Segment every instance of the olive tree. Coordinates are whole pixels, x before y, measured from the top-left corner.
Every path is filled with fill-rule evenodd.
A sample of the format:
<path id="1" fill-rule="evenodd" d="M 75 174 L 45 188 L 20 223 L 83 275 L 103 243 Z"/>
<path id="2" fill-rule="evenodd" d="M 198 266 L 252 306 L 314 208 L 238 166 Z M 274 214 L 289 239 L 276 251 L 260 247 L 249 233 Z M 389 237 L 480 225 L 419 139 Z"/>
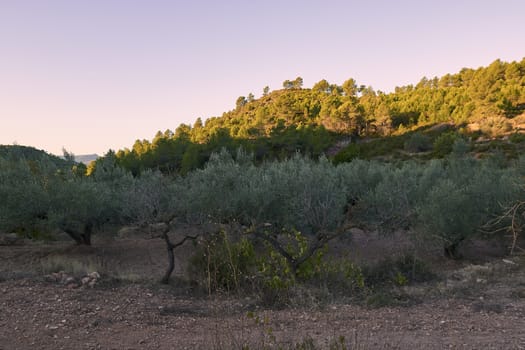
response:
<path id="1" fill-rule="evenodd" d="M 189 235 L 185 236 L 180 242 L 173 243 L 170 238 L 169 233 L 173 219 L 181 215 L 180 210 L 181 207 L 179 202 L 183 195 L 183 191 L 180 186 L 180 179 L 172 178 L 164 175 L 159 171 L 154 171 L 148 170 L 143 172 L 138 176 L 131 179 L 126 191 L 122 193 L 123 199 L 121 209 L 122 216 L 125 222 L 131 223 L 150 228 L 154 225 L 160 224 L 160 235 L 165 242 L 168 255 L 168 266 L 164 275 L 160 281 L 167 284 L 175 266 L 174 249 L 182 245 L 189 239 L 196 239 L 197 237 Z M 158 231 L 159 227 L 154 227 Z"/>
<path id="2" fill-rule="evenodd" d="M 51 225 L 67 233 L 77 244 L 91 245 L 92 232 L 102 229 L 108 225 L 117 225 L 122 223 L 124 218 L 122 210 L 127 204 L 124 195 L 129 189 L 133 179 L 130 173 L 117 166 L 112 157 L 107 157 L 98 163 L 96 169 L 88 176 L 78 176 L 71 172 L 65 172 L 53 177 L 47 188 L 47 194 L 49 198 L 49 220 Z"/>
<path id="3" fill-rule="evenodd" d="M 516 178 L 513 168 L 501 167 L 498 163 L 491 160 L 476 160 L 466 155 L 457 152 L 442 160 L 435 160 L 425 163 L 406 162 L 400 165 L 389 165 L 384 168 L 383 179 L 363 197 L 362 204 L 364 216 L 371 225 L 386 231 L 393 231 L 401 229 L 418 233 L 427 240 L 436 239 L 442 242 L 445 255 L 452 258 L 458 257 L 458 249 L 461 243 L 478 235 L 482 226 L 501 211 L 502 205 L 509 202 L 516 193 Z"/>
<path id="4" fill-rule="evenodd" d="M 392 164 L 386 165 L 381 168 L 381 179 L 367 190 L 363 195 L 360 208 L 362 217 L 366 223 L 385 232 L 391 232 L 402 229 L 407 229 L 414 224 L 416 217 L 416 208 L 418 203 L 424 195 L 425 190 L 421 186 L 420 180 L 422 173 L 422 167 L 415 163 L 411 162 L 398 166 Z"/>
<path id="5" fill-rule="evenodd" d="M 46 230 L 47 210 L 49 203 L 49 199 L 47 195 L 46 188 L 48 181 L 56 169 L 54 165 L 43 160 L 28 162 L 23 159 L 17 161 L 0 158 L 0 231 L 14 232 L 29 237 L 37 237 Z"/>
<path id="6" fill-rule="evenodd" d="M 122 192 L 122 204 L 121 209 L 122 215 L 125 221 L 143 226 L 147 226 L 153 224 L 165 221 L 167 216 L 172 215 L 171 204 L 177 195 L 172 190 L 171 179 L 164 175 L 158 171 L 146 170 L 136 177 L 129 179 L 126 190 Z"/>
<path id="7" fill-rule="evenodd" d="M 188 175 L 186 179 L 185 207 L 182 211 L 187 219 L 198 221 L 225 224 L 232 228 L 239 229 L 255 238 L 268 243 L 288 261 L 291 269 L 295 271 L 327 242 L 341 232 L 346 218 L 347 198 L 346 186 L 332 164 L 325 158 L 316 161 L 297 155 L 290 159 L 279 162 L 268 162 L 256 167 L 247 155 L 240 151 L 235 159 L 224 151 L 211 157 L 210 161 L 204 168 Z M 306 238 L 306 248 L 295 251 L 289 248 L 293 242 L 289 238 L 291 232 L 298 232 Z"/>
<path id="8" fill-rule="evenodd" d="M 245 184 L 243 205 L 240 213 L 241 221 L 248 225 L 249 229 L 256 237 L 269 243 L 285 258 L 294 272 L 306 261 L 329 241 L 346 230 L 345 226 L 347 203 L 347 193 L 346 186 L 332 164 L 325 158 L 315 161 L 298 155 L 288 160 L 266 164 L 258 168 L 254 168 Z M 288 249 L 291 244 L 287 234 L 296 230 L 304 237 L 306 245 L 302 248 Z"/>
<path id="9" fill-rule="evenodd" d="M 87 245 L 91 245 L 91 237 L 94 230 L 102 225 L 112 219 L 112 213 L 108 208 L 108 204 L 111 199 L 111 195 L 107 187 L 88 178 L 71 178 L 69 179 L 56 179 L 49 189 L 50 204 L 49 215 L 50 223 L 66 233 L 78 244 Z"/>

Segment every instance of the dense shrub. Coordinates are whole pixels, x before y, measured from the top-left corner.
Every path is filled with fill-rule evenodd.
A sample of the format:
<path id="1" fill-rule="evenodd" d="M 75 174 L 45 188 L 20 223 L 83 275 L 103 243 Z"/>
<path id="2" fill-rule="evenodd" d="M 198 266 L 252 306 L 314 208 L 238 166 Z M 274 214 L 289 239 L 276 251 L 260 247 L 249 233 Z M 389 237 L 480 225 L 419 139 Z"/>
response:
<path id="1" fill-rule="evenodd" d="M 523 133 L 519 133 L 518 132 L 511 134 L 509 137 L 509 141 L 513 143 L 521 143 L 525 141 L 525 134 Z"/>
<path id="2" fill-rule="evenodd" d="M 294 300 L 302 285 L 307 285 L 324 291 L 332 295 L 352 296 L 361 292 L 365 286 L 361 270 L 348 259 L 337 259 L 326 256 L 326 249 L 319 250 L 302 264 L 297 271 L 293 270 L 288 260 L 270 244 L 266 242 L 258 242 L 253 236 L 229 234 L 224 230 L 200 240 L 196 252 L 191 259 L 189 267 L 189 274 L 195 282 L 209 293 L 223 292 L 244 294 L 248 293 L 257 297 L 262 304 L 274 306 L 294 304 L 300 304 L 299 300 Z M 290 232 L 286 234 L 288 241 L 286 248 L 287 252 L 293 256 L 300 256 L 307 245 L 305 237 L 298 232 Z"/>
<path id="3" fill-rule="evenodd" d="M 432 148 L 432 143 L 430 137 L 421 133 L 416 132 L 406 141 L 404 145 L 404 149 L 409 152 L 414 153 L 430 151 Z"/>
<path id="4" fill-rule="evenodd" d="M 451 131 L 443 133 L 436 138 L 433 144 L 433 148 L 434 156 L 440 158 L 445 157 L 453 151 L 453 147 L 456 141 L 462 137 L 457 133 Z"/>
<path id="5" fill-rule="evenodd" d="M 396 258 L 388 257 L 373 265 L 365 266 L 362 271 L 364 282 L 369 289 L 380 289 L 384 287 L 395 286 L 402 286 L 418 282 L 423 282 L 431 280 L 435 278 L 435 274 L 431 270 L 428 264 L 411 254 L 406 254 Z"/>
<path id="6" fill-rule="evenodd" d="M 205 287 L 209 293 L 219 291 L 235 292 L 241 290 L 247 290 L 251 286 L 257 270 L 257 264 L 254 246 L 246 237 L 240 238 L 235 241 L 232 240 L 224 230 L 201 240 L 199 247 L 193 257 L 189 266 L 190 274 L 198 284 Z"/>
<path id="7" fill-rule="evenodd" d="M 362 148 L 360 144 L 352 143 L 346 147 L 342 150 L 337 153 L 334 157 L 334 163 L 339 164 L 339 163 L 348 162 L 358 158 L 362 158 Z"/>

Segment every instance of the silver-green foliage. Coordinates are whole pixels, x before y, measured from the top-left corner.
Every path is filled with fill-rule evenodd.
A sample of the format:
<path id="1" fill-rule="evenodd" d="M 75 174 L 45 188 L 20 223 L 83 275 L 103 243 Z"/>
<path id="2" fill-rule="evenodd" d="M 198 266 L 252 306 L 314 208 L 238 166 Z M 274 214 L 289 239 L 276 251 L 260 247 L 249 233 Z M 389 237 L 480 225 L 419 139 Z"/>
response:
<path id="1" fill-rule="evenodd" d="M 114 199 L 113 194 L 109 187 L 95 181 L 90 177 L 83 178 L 71 176 L 65 177 L 55 177 L 49 185 L 47 193 L 50 204 L 48 210 L 49 224 L 72 235 L 79 234 L 83 234 L 86 227 L 97 227 L 111 220 L 115 217 L 115 211 L 110 208 L 111 203 Z"/>
<path id="2" fill-rule="evenodd" d="M 132 175 L 115 164 L 108 156 L 104 161 L 99 163 L 91 176 L 77 176 L 69 171 L 62 176 L 55 176 L 52 183 L 53 187 L 48 191 L 51 199 L 51 210 L 57 222 L 77 221 L 83 223 L 89 222 L 97 226 L 107 223 L 121 223 L 123 207 L 129 204 L 124 195 L 129 191 L 133 183 Z"/>
<path id="3" fill-rule="evenodd" d="M 244 194 L 243 190 L 246 186 L 246 182 L 253 166 L 250 162 L 242 162 L 244 155 L 240 150 L 241 161 L 236 162 L 227 151 L 223 151 L 217 154 L 213 154 L 204 168 L 192 172 L 183 179 L 179 179 L 175 185 L 178 189 L 179 200 L 176 207 L 179 216 L 189 222 L 201 224 L 208 222 L 220 223 L 231 222 L 239 218 L 239 213 L 243 205 Z"/>
<path id="4" fill-rule="evenodd" d="M 225 224 L 248 233 L 252 233 L 251 238 L 261 239 L 270 245 L 288 261 L 294 271 L 338 232 L 346 218 L 345 211 L 348 195 L 344 178 L 325 157 L 317 161 L 297 155 L 289 159 L 278 162 L 270 162 L 255 166 L 249 156 L 241 151 L 234 158 L 224 151 L 213 156 L 204 169 L 193 172 L 181 181 L 180 192 L 179 211 L 182 217 L 190 221 L 200 223 L 208 222 Z M 298 247 L 297 242 L 290 238 L 291 232 L 301 232 L 306 238 L 304 247 Z"/>
<path id="5" fill-rule="evenodd" d="M 374 186 L 368 187 L 362 198 L 358 209 L 361 216 L 361 220 L 368 224 L 376 227 L 382 230 L 391 231 L 409 227 L 414 220 L 416 206 L 421 197 L 422 189 L 420 185 L 420 180 L 424 169 L 416 163 L 409 162 L 399 166 L 388 164 L 381 167 L 382 176 L 381 181 L 377 182 Z"/>
<path id="6" fill-rule="evenodd" d="M 59 229 L 68 233 L 79 243 L 90 244 L 89 236 L 93 230 L 107 223 L 119 223 L 124 202 L 122 194 L 126 192 L 132 177 L 114 164 L 104 164 L 91 176 L 87 177 L 77 173 L 73 169 L 59 168 L 52 162 L 45 158 L 28 160 L 22 157 L 17 159 L 0 159 L 0 230 L 7 231 L 15 231 L 30 237 L 37 237 L 42 234 L 50 236 Z"/>
<path id="7" fill-rule="evenodd" d="M 45 220 L 49 203 L 46 191 L 46 186 L 51 175 L 56 170 L 53 164 L 49 163 L 45 163 L 45 167 L 38 167 L 37 161 L 28 162 L 11 160 L 0 158 L 0 231 L 13 231 L 29 236 L 38 235 L 42 230 L 45 224 Z M 38 172 L 39 176 L 35 176 Z"/>
<path id="8" fill-rule="evenodd" d="M 173 210 L 173 204 L 177 197 L 177 193 L 169 178 L 163 175 L 158 171 L 147 170 L 143 172 L 135 178 L 131 177 L 124 179 L 127 183 L 121 192 L 122 200 L 120 204 L 120 209 L 123 221 L 141 225 L 145 225 L 168 220 L 172 214 Z"/>
<path id="9" fill-rule="evenodd" d="M 452 157 L 443 163 L 443 176 L 428 188 L 426 196 L 422 199 L 417 208 L 417 224 L 419 229 L 428 234 L 437 236 L 444 242 L 447 254 L 454 255 L 458 245 L 463 241 L 473 237 L 478 233 L 480 228 L 495 216 L 499 214 L 504 206 L 512 201 L 518 192 L 518 179 L 513 168 L 503 168 L 491 160 L 480 162 L 468 157 Z"/>
<path id="10" fill-rule="evenodd" d="M 197 221 L 238 222 L 246 226 L 253 225 L 268 224 L 279 229 L 296 229 L 308 234 L 314 234 L 321 230 L 335 230 L 344 219 L 347 192 L 343 179 L 335 170 L 334 166 L 325 158 L 315 161 L 298 155 L 290 159 L 279 162 L 268 162 L 256 167 L 242 151 L 235 159 L 224 151 L 211 157 L 210 161 L 204 169 L 193 172 L 184 179 L 184 186 L 180 194 L 184 197 L 181 210 L 185 217 Z"/>
<path id="11" fill-rule="evenodd" d="M 384 169 L 383 179 L 374 187 L 369 189 L 362 201 L 362 214 L 366 222 L 386 231 L 394 231 L 400 229 L 409 229 L 423 234 L 428 238 L 436 238 L 443 242 L 448 254 L 454 255 L 457 248 L 460 243 L 478 234 L 481 227 L 501 211 L 505 204 L 511 202 L 517 195 L 519 178 L 516 172 L 517 167 L 504 167 L 496 160 L 476 160 L 463 154 L 461 145 L 458 145 L 451 156 L 442 160 L 434 160 L 424 164 L 406 162 L 400 165 L 387 165 Z"/>
<path id="12" fill-rule="evenodd" d="M 269 163 L 264 165 L 252 174 L 255 181 L 251 182 L 249 190 L 251 202 L 250 212 L 245 213 L 246 217 L 258 217 L 260 222 L 267 222 L 280 228 L 295 229 L 300 231 L 307 235 L 314 235 L 324 231 L 333 231 L 343 224 L 345 217 L 345 207 L 347 203 L 347 193 L 346 186 L 332 164 L 325 158 L 316 161 L 300 156 L 296 156 L 288 160 L 277 163 Z M 263 207 L 257 204 L 263 202 Z"/>

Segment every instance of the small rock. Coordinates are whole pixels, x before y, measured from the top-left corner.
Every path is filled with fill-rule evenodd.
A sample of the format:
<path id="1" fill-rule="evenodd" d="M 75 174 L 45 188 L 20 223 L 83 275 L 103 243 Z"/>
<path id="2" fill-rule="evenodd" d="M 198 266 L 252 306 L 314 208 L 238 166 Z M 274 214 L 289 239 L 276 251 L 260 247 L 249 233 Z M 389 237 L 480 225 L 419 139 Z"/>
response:
<path id="1" fill-rule="evenodd" d="M 4 234 L 0 233 L 0 245 L 10 246 L 11 245 L 19 245 L 23 244 L 24 239 L 20 237 L 15 233 L 8 233 Z"/>
<path id="2" fill-rule="evenodd" d="M 50 275 L 46 275 L 43 277 L 45 281 L 50 282 L 57 282 L 57 280 L 55 276 L 53 275 L 55 274 L 48 274 Z"/>
<path id="3" fill-rule="evenodd" d="M 95 279 L 100 279 L 100 277 L 101 277 L 99 273 L 95 271 L 96 272 L 92 272 L 87 275 L 89 277 Z"/>
<path id="4" fill-rule="evenodd" d="M 70 283 L 66 285 L 66 288 L 70 289 L 74 289 L 79 287 L 79 285 L 75 282 L 71 283 Z"/>

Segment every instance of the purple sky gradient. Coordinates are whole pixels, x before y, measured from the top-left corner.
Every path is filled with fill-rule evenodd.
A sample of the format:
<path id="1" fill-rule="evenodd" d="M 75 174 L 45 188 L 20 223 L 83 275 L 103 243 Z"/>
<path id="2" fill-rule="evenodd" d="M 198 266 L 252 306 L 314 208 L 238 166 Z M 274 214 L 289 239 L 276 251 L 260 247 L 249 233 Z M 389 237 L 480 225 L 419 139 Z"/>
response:
<path id="1" fill-rule="evenodd" d="M 0 0 L 0 144 L 19 143 L 60 155 L 63 147 L 76 154 L 94 153 L 103 154 L 109 149 L 130 148 L 136 139 L 151 139 L 158 130 L 174 129 L 181 123 L 192 123 L 198 117 L 218 116 L 234 107 L 237 97 L 252 92 L 258 98 L 267 84 L 271 90 L 282 88 L 282 81 L 302 76 L 306 88 L 323 79 L 340 84 L 351 76 L 360 83 L 387 92 L 399 86 L 418 82 L 424 76 L 431 77 L 456 72 L 463 68 L 485 66 L 498 58 L 506 61 L 521 60 L 525 55 L 524 0 L 418 0 L 338 1 L 254 0 L 250 1 L 72 0 Z"/>

